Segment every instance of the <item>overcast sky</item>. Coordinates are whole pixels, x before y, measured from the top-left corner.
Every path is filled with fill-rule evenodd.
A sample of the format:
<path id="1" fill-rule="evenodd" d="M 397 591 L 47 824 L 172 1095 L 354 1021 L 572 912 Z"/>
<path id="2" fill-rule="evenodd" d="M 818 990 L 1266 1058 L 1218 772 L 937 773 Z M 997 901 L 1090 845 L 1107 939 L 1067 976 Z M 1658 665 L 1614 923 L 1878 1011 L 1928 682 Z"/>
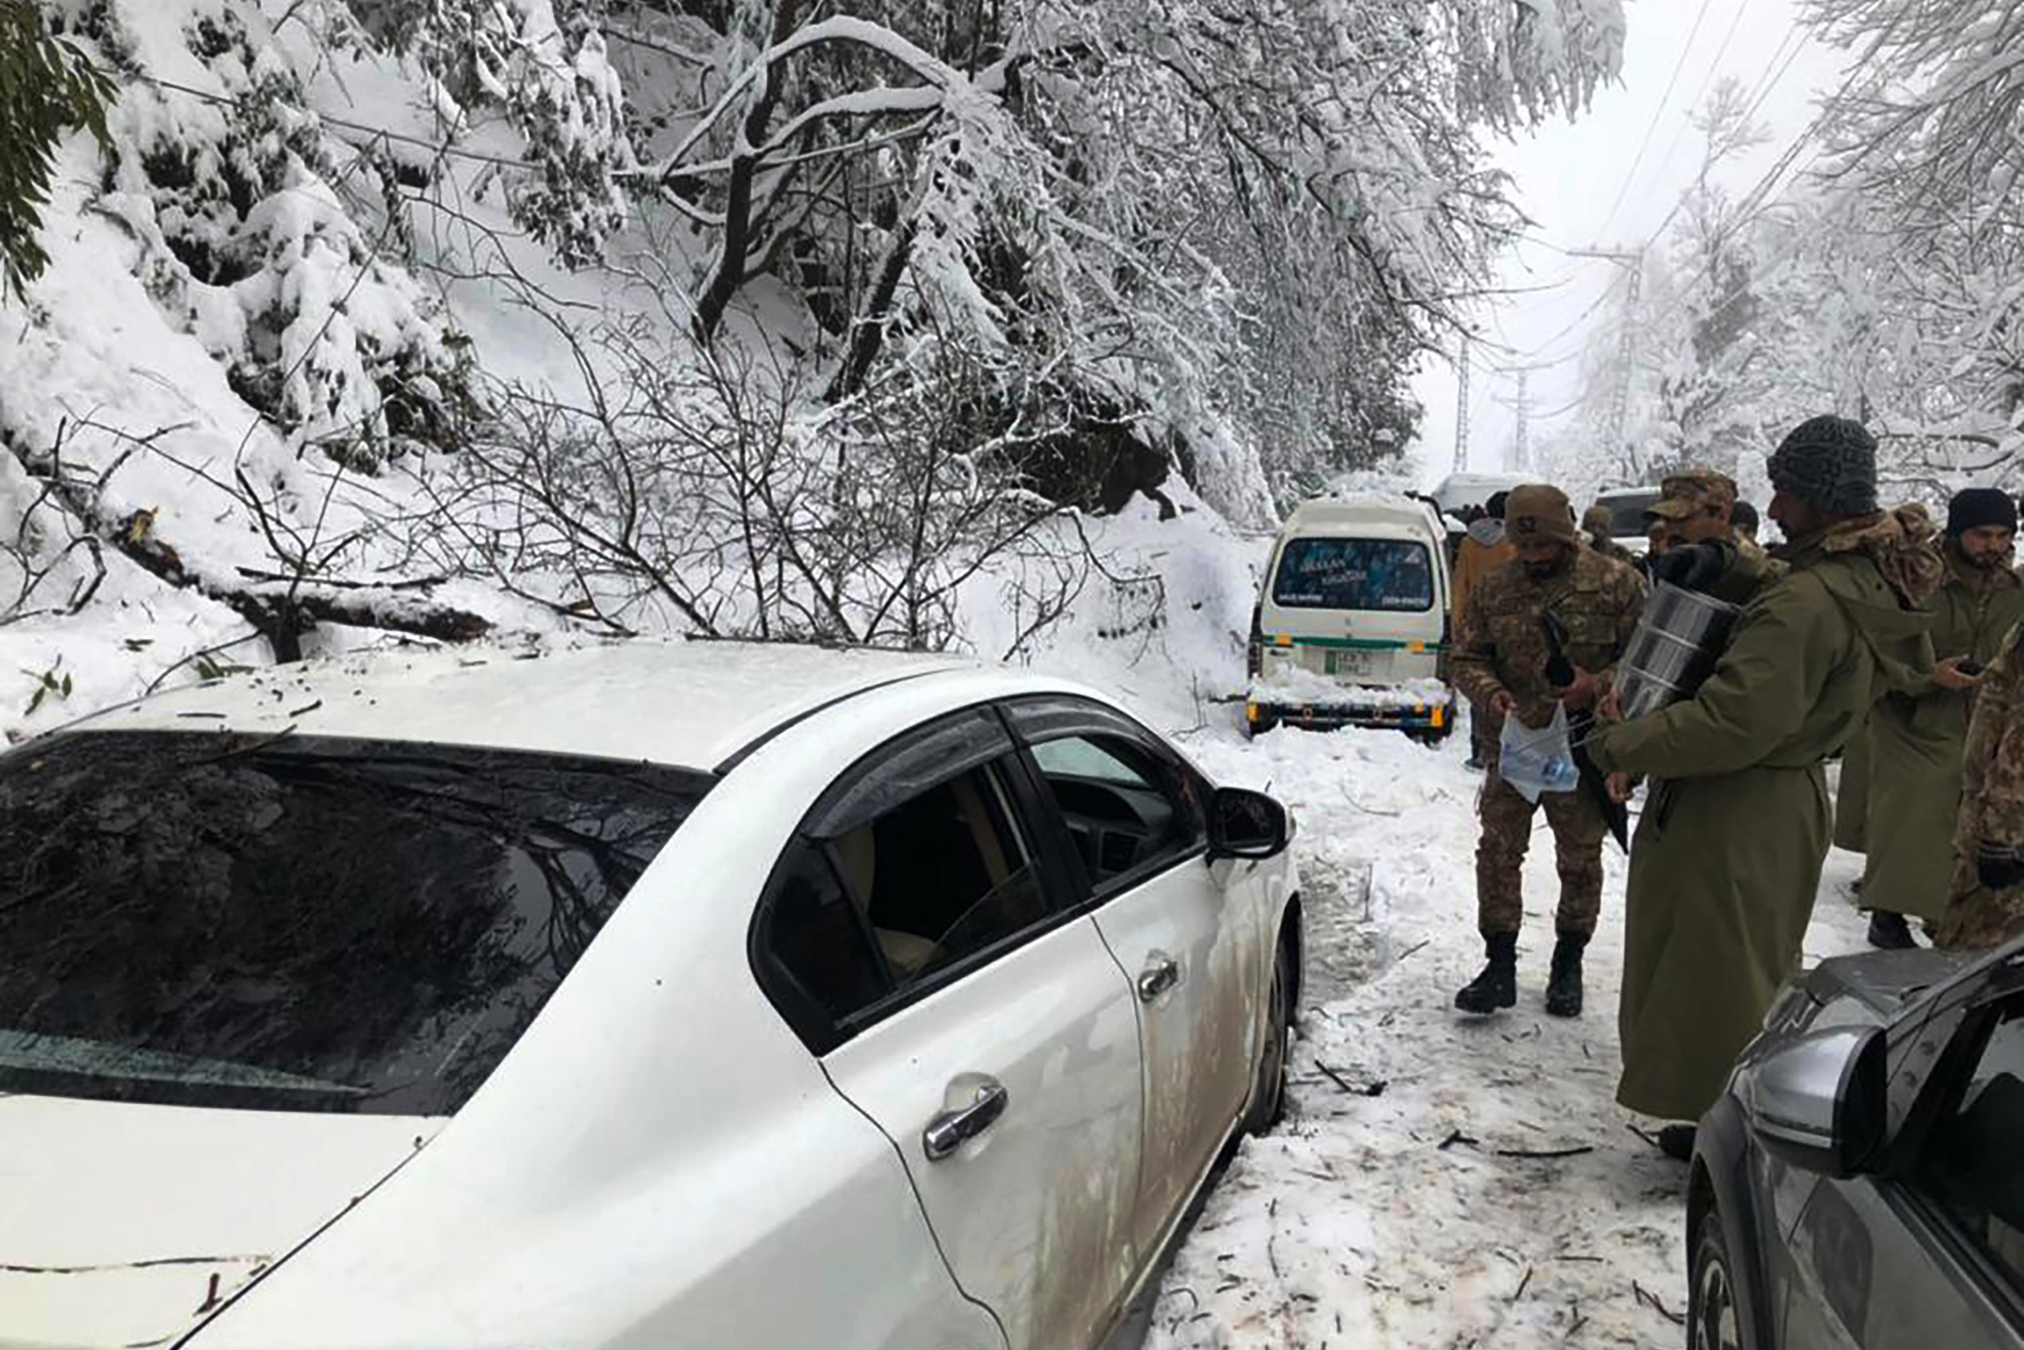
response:
<path id="1" fill-rule="evenodd" d="M 1632 249 L 1650 240 L 1695 172 L 1702 146 L 1687 117 L 1722 75 L 1734 75 L 1753 91 L 1770 85 L 1757 116 L 1773 133 L 1770 143 L 1734 165 L 1727 176 L 1740 193 L 1755 184 L 1812 120 L 1816 98 L 1835 87 L 1842 53 L 1820 47 L 1796 31 L 1794 0 L 1626 0 L 1628 24 L 1622 79 L 1599 93 L 1591 110 L 1574 123 L 1556 122 L 1498 147 L 1496 159 L 1515 179 L 1519 205 L 1536 223 L 1530 232 L 1544 243 L 1523 245 L 1506 256 L 1501 284 L 1511 288 L 1549 286 L 1550 291 L 1502 298 L 1475 316 L 1486 338 L 1525 355 L 1478 349 L 1472 359 L 1469 467 L 1478 471 L 1503 471 L 1515 429 L 1516 378 L 1487 368 L 1491 363 L 1559 362 L 1530 376 L 1533 445 L 1581 394 L 1578 353 L 1609 316 L 1608 291 L 1623 275 L 1616 263 L 1571 259 L 1549 247 Z M 1426 409 L 1420 452 L 1429 484 L 1453 468 L 1457 383 L 1451 364 L 1430 359 L 1415 386 Z"/>

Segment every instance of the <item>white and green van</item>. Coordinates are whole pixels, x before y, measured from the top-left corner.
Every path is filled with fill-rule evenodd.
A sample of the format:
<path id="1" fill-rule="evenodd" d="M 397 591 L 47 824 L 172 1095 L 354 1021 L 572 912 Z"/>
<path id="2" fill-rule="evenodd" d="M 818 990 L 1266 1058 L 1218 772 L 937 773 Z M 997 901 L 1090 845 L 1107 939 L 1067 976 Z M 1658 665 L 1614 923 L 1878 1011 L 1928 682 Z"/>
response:
<path id="1" fill-rule="evenodd" d="M 1284 724 L 1322 730 L 1353 726 L 1397 728 L 1429 740 L 1443 739 L 1455 725 L 1455 695 L 1442 678 L 1442 654 L 1447 640 L 1450 581 L 1441 519 L 1429 505 L 1413 498 L 1374 495 L 1311 500 L 1294 510 L 1274 543 L 1253 621 L 1246 723 L 1253 734 Z"/>

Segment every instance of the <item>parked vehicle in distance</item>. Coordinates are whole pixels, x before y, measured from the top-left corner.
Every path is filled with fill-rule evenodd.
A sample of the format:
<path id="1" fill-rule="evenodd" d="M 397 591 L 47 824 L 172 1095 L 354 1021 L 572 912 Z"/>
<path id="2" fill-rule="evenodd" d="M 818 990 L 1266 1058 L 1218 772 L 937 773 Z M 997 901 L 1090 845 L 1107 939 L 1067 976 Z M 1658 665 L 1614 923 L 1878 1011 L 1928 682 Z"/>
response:
<path id="1" fill-rule="evenodd" d="M 1105 1339 L 1235 1133 L 1278 1114 L 1301 954 L 1289 816 L 1269 796 L 1211 784 L 1178 750 L 1100 694 L 1020 670 L 914 656 L 789 646 L 633 641 L 534 653 L 456 651 L 294 666 L 177 690 L 86 719 L 0 755 L 0 1129 L 8 1143 L 0 1245 L 0 1345 L 76 1350 L 145 1344 L 207 1350 L 502 1349 L 1092 1350 Z"/>
<path id="2" fill-rule="evenodd" d="M 1690 1259 L 1689 1350 L 2024 1350 L 2024 941 L 1976 960 L 1930 950 L 1879 953 L 1829 960 L 1785 990 L 1697 1134 L 1686 1217 Z"/>
<path id="3" fill-rule="evenodd" d="M 1439 673 L 1450 622 L 1449 573 L 1441 519 L 1428 503 L 1401 496 L 1364 495 L 1303 502 L 1284 523 L 1268 560 L 1249 643 L 1246 727 L 1255 734 L 1283 724 L 1324 731 L 1346 726 L 1394 728 L 1435 741 L 1453 731 L 1456 698 Z"/>
<path id="4" fill-rule="evenodd" d="M 1452 570 L 1473 512 L 1485 510 L 1492 496 L 1538 480 L 1534 476 L 1522 474 L 1491 474 L 1463 472 L 1450 474 L 1426 499 L 1437 510 L 1444 530 L 1446 560 Z"/>
<path id="5" fill-rule="evenodd" d="M 1597 494 L 1596 504 L 1608 508 L 1611 516 L 1610 534 L 1616 543 L 1641 556 L 1649 550 L 1648 526 L 1645 513 L 1657 504 L 1662 495 L 1659 489 L 1651 487 L 1629 487 L 1608 490 Z"/>
<path id="6" fill-rule="evenodd" d="M 1504 473 L 1499 474 L 1460 472 L 1448 475 L 1431 495 L 1431 500 L 1443 516 L 1459 518 L 1472 508 L 1483 508 L 1495 494 L 1540 481 L 1536 475 Z"/>

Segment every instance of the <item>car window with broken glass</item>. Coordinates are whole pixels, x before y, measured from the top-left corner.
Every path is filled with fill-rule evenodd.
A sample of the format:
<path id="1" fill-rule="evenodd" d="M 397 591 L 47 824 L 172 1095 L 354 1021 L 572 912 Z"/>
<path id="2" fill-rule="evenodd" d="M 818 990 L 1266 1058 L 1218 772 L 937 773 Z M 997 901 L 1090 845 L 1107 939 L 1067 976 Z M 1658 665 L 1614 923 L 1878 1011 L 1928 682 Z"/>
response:
<path id="1" fill-rule="evenodd" d="M 126 1101 L 304 1111 L 437 1115 L 453 1113 L 505 1057 L 652 859 L 715 781 L 692 770 L 530 753 L 330 738 L 235 739 L 213 733 L 95 732 L 57 736 L 0 758 L 0 1090 Z"/>

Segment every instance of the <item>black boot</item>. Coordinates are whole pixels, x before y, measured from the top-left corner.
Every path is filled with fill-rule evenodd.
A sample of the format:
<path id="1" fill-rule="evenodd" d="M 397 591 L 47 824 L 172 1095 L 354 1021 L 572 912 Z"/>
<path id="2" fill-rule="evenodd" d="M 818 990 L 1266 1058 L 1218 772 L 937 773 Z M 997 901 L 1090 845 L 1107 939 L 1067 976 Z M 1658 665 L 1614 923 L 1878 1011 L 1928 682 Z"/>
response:
<path id="1" fill-rule="evenodd" d="M 1517 935 L 1514 931 L 1486 934 L 1487 965 L 1477 978 L 1457 993 L 1454 1006 L 1466 1012 L 1485 1014 L 1516 1004 L 1515 964 Z"/>
<path id="2" fill-rule="evenodd" d="M 1683 1163 L 1691 1160 L 1696 1140 L 1696 1126 L 1688 1124 L 1671 1124 L 1660 1128 L 1656 1137 L 1659 1148 L 1668 1157 Z"/>
<path id="3" fill-rule="evenodd" d="M 1872 910 L 1867 938 L 1871 946 L 1887 950 L 1904 950 L 1917 948 L 1919 944 L 1913 935 L 1904 916 L 1900 914 L 1883 910 Z"/>
<path id="4" fill-rule="evenodd" d="M 1590 935 L 1583 933 L 1561 933 L 1558 937 L 1552 960 L 1546 995 L 1546 1011 L 1551 1015 L 1562 1017 L 1579 1017 L 1583 1007 L 1582 956 Z"/>

